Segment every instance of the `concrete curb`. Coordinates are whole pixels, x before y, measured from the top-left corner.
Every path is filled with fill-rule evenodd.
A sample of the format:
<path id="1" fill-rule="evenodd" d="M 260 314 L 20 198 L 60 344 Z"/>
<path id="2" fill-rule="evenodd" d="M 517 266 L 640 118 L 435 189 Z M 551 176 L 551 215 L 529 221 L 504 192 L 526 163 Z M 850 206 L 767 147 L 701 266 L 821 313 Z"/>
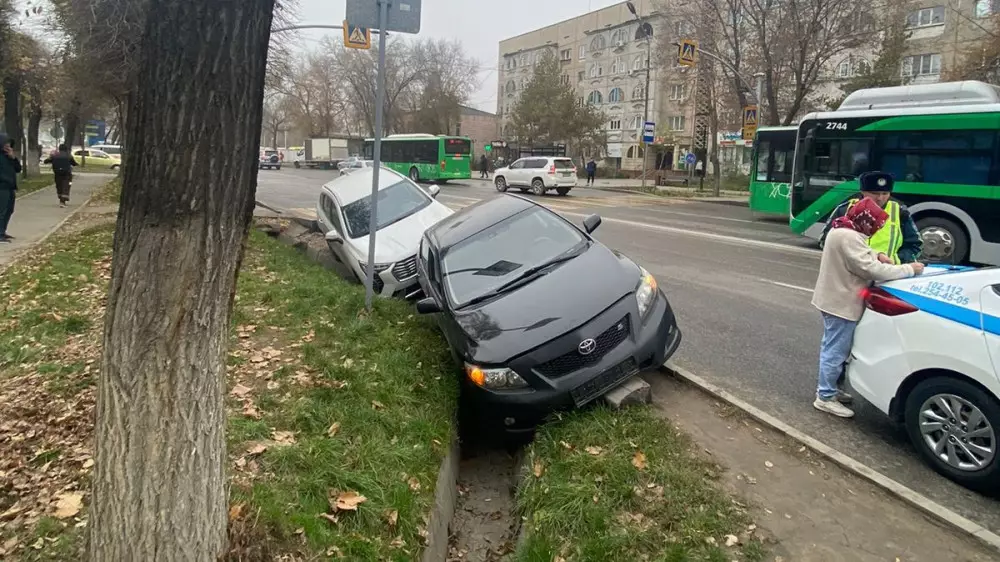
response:
<path id="1" fill-rule="evenodd" d="M 40 238 L 17 253 L 5 264 L 0 264 L 0 274 L 4 273 L 9 267 L 16 263 L 26 254 L 45 242 L 50 237 L 57 232 L 70 220 L 87 207 L 99 191 L 95 188 L 87 199 L 83 203 L 73 210 Z M 49 188 L 44 188 L 25 196 L 26 198 Z"/>
<path id="2" fill-rule="evenodd" d="M 759 422 L 791 438 L 847 470 L 863 478 L 939 522 L 970 535 L 996 551 L 1000 551 L 1000 536 L 978 524 L 956 513 L 911 489 L 891 479 L 856 460 L 792 427 L 771 415 L 737 398 L 730 393 L 694 374 L 668 361 L 662 370 L 675 376 L 705 393 L 738 408 Z"/>
<path id="3" fill-rule="evenodd" d="M 448 558 L 450 538 L 450 526 L 454 516 L 457 502 L 457 492 L 460 450 L 457 436 L 452 438 L 452 442 L 449 451 L 441 465 L 435 487 L 435 498 L 434 503 L 427 526 L 428 535 L 426 545 L 421 558 L 421 562 L 445 562 Z"/>

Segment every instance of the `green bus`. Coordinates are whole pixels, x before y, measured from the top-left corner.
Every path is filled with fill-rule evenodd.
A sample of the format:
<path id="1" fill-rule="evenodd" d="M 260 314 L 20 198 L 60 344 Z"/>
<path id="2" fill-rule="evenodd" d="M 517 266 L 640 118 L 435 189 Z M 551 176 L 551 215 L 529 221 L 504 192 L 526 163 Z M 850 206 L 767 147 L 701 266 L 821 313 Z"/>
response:
<path id="1" fill-rule="evenodd" d="M 838 205 L 858 193 L 857 176 L 864 171 L 877 170 L 891 173 L 896 181 L 893 196 L 908 207 L 924 240 L 923 259 L 943 263 L 973 262 L 1000 266 L 1000 87 L 973 81 L 957 82 L 860 90 L 849 95 L 836 111 L 808 114 L 798 125 L 790 207 L 792 231 L 819 239 L 830 214 Z"/>
<path id="2" fill-rule="evenodd" d="M 754 141 L 750 174 L 749 203 L 751 211 L 756 215 L 787 217 L 789 212 L 790 185 L 792 174 L 797 127 L 762 127 L 758 129 Z"/>
<path id="3" fill-rule="evenodd" d="M 381 144 L 381 159 L 382 165 L 408 176 L 414 181 L 443 181 L 455 179 L 471 179 L 472 142 L 468 137 L 447 136 L 424 134 L 395 134 L 383 138 Z M 366 139 L 364 150 L 367 159 L 373 159 L 374 151 L 374 139 Z"/>

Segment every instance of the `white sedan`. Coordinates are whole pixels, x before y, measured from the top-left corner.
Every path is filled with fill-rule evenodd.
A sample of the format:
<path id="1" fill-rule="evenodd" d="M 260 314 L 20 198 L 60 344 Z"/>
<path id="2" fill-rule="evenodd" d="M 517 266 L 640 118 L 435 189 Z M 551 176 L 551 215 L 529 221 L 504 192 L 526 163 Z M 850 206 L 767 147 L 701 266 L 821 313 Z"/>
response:
<path id="1" fill-rule="evenodd" d="M 884 283 L 865 291 L 867 308 L 857 328 L 847 374 L 851 387 L 866 400 L 883 412 L 903 424 L 915 448 L 936 471 L 966 487 L 986 493 L 1000 492 L 1000 458 L 997 454 L 1000 427 L 1000 269 L 928 266 L 922 276 Z"/>
<path id="2" fill-rule="evenodd" d="M 382 167 L 379 177 L 374 289 L 377 295 L 411 298 L 419 293 L 416 271 L 416 256 L 421 238 L 427 229 L 453 213 L 451 209 L 435 200 L 440 188 L 433 184 L 426 190 L 399 173 Z M 349 268 L 361 283 L 365 279 L 368 259 L 371 198 L 373 168 L 364 168 L 329 182 L 322 187 L 317 209 L 318 222 L 335 257 Z"/>

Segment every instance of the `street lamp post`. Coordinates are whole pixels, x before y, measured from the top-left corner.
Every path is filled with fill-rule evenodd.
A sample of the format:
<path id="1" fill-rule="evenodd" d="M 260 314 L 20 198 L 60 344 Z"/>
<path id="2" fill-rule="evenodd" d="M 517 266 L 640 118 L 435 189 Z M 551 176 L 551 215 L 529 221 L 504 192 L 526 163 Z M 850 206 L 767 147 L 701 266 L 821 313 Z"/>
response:
<path id="1" fill-rule="evenodd" d="M 649 27 L 638 14 L 633 2 L 629 1 L 625 4 L 633 16 L 640 24 L 640 28 L 646 41 L 647 56 L 645 60 L 645 69 L 646 73 L 644 95 L 643 131 L 648 120 L 650 91 L 651 57 L 651 33 L 649 33 Z M 645 191 L 646 184 L 648 148 L 644 142 L 640 142 L 643 152 L 643 166 L 641 178 L 641 182 L 642 190 Z"/>

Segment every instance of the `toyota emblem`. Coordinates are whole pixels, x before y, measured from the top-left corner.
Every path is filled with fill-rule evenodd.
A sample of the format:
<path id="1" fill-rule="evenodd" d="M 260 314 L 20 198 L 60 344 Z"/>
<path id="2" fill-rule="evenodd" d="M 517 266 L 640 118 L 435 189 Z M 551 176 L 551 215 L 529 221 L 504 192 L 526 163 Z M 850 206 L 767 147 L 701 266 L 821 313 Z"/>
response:
<path id="1" fill-rule="evenodd" d="M 597 346 L 596 342 L 593 338 L 589 338 L 582 341 L 578 346 L 578 350 L 579 354 L 585 356 L 589 355 L 595 351 Z"/>

